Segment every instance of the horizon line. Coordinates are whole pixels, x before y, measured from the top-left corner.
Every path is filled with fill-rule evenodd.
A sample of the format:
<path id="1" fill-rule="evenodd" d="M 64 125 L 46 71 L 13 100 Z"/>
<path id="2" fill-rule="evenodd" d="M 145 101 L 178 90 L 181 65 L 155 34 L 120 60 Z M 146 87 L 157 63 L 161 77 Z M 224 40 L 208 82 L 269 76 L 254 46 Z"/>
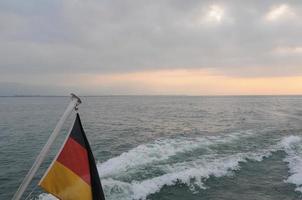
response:
<path id="1" fill-rule="evenodd" d="M 104 94 L 100 95 L 79 95 L 77 96 L 86 97 L 101 97 L 128 96 L 155 96 L 170 97 L 168 96 L 175 97 L 242 97 L 261 96 L 265 97 L 274 96 L 302 96 L 302 94 L 229 94 L 219 95 L 221 94 L 213 95 L 195 95 L 177 94 Z M 29 95 L 0 95 L 0 97 L 21 97 L 19 98 L 26 97 L 70 97 L 70 95 L 39 95 L 37 94 L 33 95 L 27 94 Z"/>

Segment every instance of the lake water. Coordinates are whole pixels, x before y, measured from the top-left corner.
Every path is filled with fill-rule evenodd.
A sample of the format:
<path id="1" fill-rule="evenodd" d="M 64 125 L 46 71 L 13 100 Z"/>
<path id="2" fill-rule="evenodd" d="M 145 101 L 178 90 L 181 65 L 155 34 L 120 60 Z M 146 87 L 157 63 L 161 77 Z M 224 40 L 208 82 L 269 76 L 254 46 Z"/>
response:
<path id="1" fill-rule="evenodd" d="M 105 96 L 101 97 L 83 97 L 79 110 L 84 128 L 94 153 L 107 200 L 130 200 L 134 199 L 165 200 L 283 200 L 291 200 L 302 199 L 302 96 L 264 96 L 226 97 L 145 96 Z M 69 102 L 69 97 L 0 97 L 0 200 L 10 199 L 32 164 Z M 53 198 L 35 186 L 57 152 L 75 116 L 74 113 L 66 123 L 62 132 L 29 188 L 24 197 L 32 193 L 28 199 L 48 200 Z"/>

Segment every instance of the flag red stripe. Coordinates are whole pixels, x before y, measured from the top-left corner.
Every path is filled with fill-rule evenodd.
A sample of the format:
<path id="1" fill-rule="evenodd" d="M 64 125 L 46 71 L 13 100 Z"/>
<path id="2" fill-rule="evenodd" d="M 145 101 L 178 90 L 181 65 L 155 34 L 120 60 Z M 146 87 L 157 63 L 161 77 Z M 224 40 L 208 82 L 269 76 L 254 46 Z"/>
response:
<path id="1" fill-rule="evenodd" d="M 68 168 L 76 174 L 81 178 L 87 183 L 90 185 L 90 172 L 88 156 L 87 150 L 81 145 L 73 139 L 74 138 L 69 137 L 65 145 L 59 155 L 57 159 L 57 161 L 61 163 L 63 165 Z"/>

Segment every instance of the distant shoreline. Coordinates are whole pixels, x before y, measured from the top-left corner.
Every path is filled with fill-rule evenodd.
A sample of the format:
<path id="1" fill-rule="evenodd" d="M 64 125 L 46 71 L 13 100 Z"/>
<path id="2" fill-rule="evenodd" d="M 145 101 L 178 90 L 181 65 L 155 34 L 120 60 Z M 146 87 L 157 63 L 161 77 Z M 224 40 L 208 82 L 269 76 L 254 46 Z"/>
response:
<path id="1" fill-rule="evenodd" d="M 282 97 L 282 96 L 286 97 L 297 96 L 297 97 L 302 96 L 302 94 L 295 94 L 289 95 L 291 94 L 270 95 L 124 95 L 115 94 L 111 95 L 80 95 L 78 96 L 85 97 Z M 9 97 L 24 98 L 24 97 L 28 98 L 45 97 L 71 97 L 68 95 L 0 95 L 0 98 Z"/>

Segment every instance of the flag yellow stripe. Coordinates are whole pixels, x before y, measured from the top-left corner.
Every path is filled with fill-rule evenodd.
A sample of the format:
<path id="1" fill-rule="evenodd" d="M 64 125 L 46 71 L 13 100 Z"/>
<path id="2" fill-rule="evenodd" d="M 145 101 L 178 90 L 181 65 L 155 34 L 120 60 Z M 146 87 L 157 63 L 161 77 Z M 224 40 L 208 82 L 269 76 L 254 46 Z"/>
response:
<path id="1" fill-rule="evenodd" d="M 92 200 L 92 192 L 91 188 L 86 182 L 73 172 L 69 169 L 60 163 L 56 161 L 54 163 L 48 172 L 40 183 L 40 186 L 48 192 L 52 194 L 62 200 Z"/>

